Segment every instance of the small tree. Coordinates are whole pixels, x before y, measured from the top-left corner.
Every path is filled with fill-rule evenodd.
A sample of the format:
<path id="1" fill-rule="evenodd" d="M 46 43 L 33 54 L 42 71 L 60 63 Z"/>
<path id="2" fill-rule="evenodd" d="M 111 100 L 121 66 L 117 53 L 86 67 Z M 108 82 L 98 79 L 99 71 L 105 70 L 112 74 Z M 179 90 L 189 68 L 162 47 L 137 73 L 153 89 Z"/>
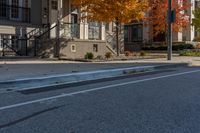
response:
<path id="1" fill-rule="evenodd" d="M 194 19 L 192 21 L 192 26 L 195 26 L 196 30 L 196 31 L 200 32 L 200 8 L 198 8 L 193 11 Z"/>
<path id="2" fill-rule="evenodd" d="M 120 52 L 119 47 L 119 34 L 120 28 L 122 23 L 128 23 L 132 21 L 133 20 L 139 20 L 143 18 L 145 13 L 144 12 L 148 9 L 148 5 L 147 0 L 74 0 L 74 5 L 79 8 L 81 9 L 82 17 L 82 19 L 86 18 L 91 21 L 105 22 L 107 23 L 111 22 L 115 22 L 116 26 L 116 38 L 117 54 L 119 57 Z"/>

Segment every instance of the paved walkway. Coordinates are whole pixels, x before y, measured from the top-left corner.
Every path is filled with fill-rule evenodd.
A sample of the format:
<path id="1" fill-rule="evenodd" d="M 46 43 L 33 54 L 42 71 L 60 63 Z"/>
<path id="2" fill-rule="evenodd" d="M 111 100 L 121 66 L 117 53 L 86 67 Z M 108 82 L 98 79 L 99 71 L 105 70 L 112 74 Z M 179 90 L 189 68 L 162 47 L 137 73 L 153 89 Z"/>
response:
<path id="1" fill-rule="evenodd" d="M 77 62 L 61 61 L 57 61 L 33 60 L 27 61 L 29 60 L 25 60 L 23 61 L 6 61 L 0 62 L 0 71 L 1 75 L 0 77 L 0 81 L 11 80 L 18 78 L 26 78 L 43 76 L 61 74 L 65 74 L 70 73 L 81 72 L 90 71 L 101 70 L 117 68 L 122 68 L 138 66 L 142 66 L 146 65 L 145 63 L 139 64 L 141 63 L 129 63 L 131 62 L 124 63 L 120 62 L 116 63 L 112 62 L 113 63 L 83 63 Z"/>
<path id="2" fill-rule="evenodd" d="M 189 63 L 191 67 L 192 66 L 200 66 L 200 57 L 189 57 L 179 56 L 177 57 L 173 57 L 172 61 L 168 61 L 166 58 L 150 59 L 146 59 L 142 60 L 141 58 L 141 60 L 127 61 L 125 62 L 140 63 Z"/>
<path id="3" fill-rule="evenodd" d="M 0 60 L 0 71 L 1 75 L 0 77 L 0 81 L 11 80 L 18 78 L 26 78 L 42 76 L 60 74 L 73 73 L 77 72 L 90 71 L 101 70 L 119 68 L 124 68 L 137 66 L 154 65 L 164 64 L 171 63 L 189 63 L 196 66 L 200 66 L 200 57 L 175 57 L 172 61 L 168 61 L 165 59 L 146 59 L 142 60 L 122 61 L 113 61 L 107 62 L 89 63 L 85 63 L 69 61 L 48 60 L 27 59 L 21 60 Z"/>

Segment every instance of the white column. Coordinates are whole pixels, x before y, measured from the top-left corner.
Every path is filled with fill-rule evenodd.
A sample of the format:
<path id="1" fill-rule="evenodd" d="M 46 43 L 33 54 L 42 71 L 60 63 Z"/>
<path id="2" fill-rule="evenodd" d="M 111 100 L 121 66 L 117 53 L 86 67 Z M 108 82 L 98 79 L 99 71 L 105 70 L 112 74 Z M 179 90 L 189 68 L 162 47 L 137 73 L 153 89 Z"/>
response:
<path id="1" fill-rule="evenodd" d="M 88 39 L 88 31 L 89 27 L 88 23 L 81 22 L 80 25 L 79 30 L 80 28 L 79 32 L 80 36 L 80 39 Z"/>
<path id="2" fill-rule="evenodd" d="M 193 41 L 195 37 L 195 31 L 193 25 L 191 28 L 191 36 L 190 41 Z"/>
<path id="3" fill-rule="evenodd" d="M 88 23 L 85 23 L 84 26 L 84 39 L 88 39 L 88 30 L 89 26 Z"/>
<path id="4" fill-rule="evenodd" d="M 81 23 L 80 24 L 79 30 L 80 28 L 79 32 L 80 36 L 79 35 L 80 39 L 84 39 L 84 25 L 85 24 Z"/>
<path id="5" fill-rule="evenodd" d="M 183 33 L 181 32 L 176 33 L 178 34 L 177 41 L 181 41 L 179 42 L 183 41 Z"/>
<path id="6" fill-rule="evenodd" d="M 178 40 L 178 42 L 183 41 L 183 33 L 181 32 L 173 32 L 173 41 L 177 42 Z"/>
<path id="7" fill-rule="evenodd" d="M 104 41 L 106 40 L 106 36 L 105 25 L 103 24 L 101 24 L 101 40 L 105 40 Z"/>
<path id="8" fill-rule="evenodd" d="M 195 30 L 194 26 L 191 26 L 190 23 L 192 22 L 189 23 L 190 27 L 190 36 L 189 41 L 193 41 L 195 36 Z M 193 13 L 192 12 L 195 8 L 195 1 L 193 0 L 191 0 L 191 3 L 192 5 L 190 9 L 190 12 L 191 18 L 190 20 L 191 22 L 194 17 Z"/>

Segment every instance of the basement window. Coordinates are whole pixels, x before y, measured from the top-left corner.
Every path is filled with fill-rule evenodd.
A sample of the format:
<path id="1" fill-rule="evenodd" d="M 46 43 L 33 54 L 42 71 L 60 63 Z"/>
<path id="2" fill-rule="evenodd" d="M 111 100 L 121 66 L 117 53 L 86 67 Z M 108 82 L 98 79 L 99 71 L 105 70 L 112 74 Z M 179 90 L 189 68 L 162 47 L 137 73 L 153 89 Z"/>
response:
<path id="1" fill-rule="evenodd" d="M 77 45 L 73 44 L 71 46 L 71 52 L 76 52 L 76 46 Z"/>
<path id="2" fill-rule="evenodd" d="M 93 52 L 98 52 L 98 44 L 93 44 Z"/>

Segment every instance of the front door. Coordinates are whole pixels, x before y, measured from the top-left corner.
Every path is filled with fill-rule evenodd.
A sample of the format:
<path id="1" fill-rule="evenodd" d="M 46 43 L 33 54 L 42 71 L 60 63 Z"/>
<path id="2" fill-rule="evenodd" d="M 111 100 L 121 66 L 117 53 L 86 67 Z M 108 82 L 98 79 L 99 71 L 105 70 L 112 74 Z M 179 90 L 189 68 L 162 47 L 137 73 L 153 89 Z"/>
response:
<path id="1" fill-rule="evenodd" d="M 56 24 L 58 19 L 58 13 L 59 15 L 58 8 L 58 0 L 49 0 L 51 1 L 50 4 L 50 8 L 51 6 L 50 11 L 50 17 L 49 15 L 50 19 L 50 23 L 52 24 Z"/>
<path id="2" fill-rule="evenodd" d="M 49 6 L 50 6 L 49 10 L 50 10 L 49 20 L 50 22 L 50 26 L 53 27 L 56 25 L 59 18 L 58 14 L 59 16 L 58 5 L 58 0 L 50 0 Z M 55 28 L 51 30 L 50 33 L 51 38 L 56 38 L 57 36 L 57 28 Z"/>

